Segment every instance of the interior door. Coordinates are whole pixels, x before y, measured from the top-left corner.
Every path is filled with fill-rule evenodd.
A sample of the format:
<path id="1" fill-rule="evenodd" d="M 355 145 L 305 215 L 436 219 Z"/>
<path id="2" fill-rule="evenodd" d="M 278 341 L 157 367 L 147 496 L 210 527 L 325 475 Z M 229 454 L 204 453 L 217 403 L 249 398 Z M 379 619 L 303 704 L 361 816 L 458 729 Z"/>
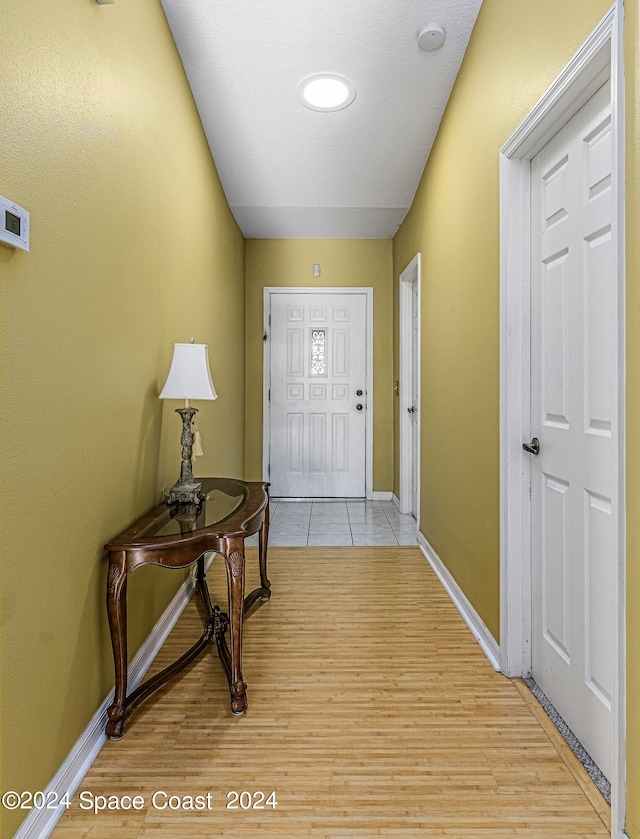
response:
<path id="1" fill-rule="evenodd" d="M 400 378 L 397 384 L 396 394 L 399 398 L 399 509 L 404 514 L 412 513 L 418 523 L 419 514 L 420 482 L 420 414 L 421 407 L 420 390 L 420 302 L 421 256 L 418 252 L 401 273 L 399 278 L 400 318 L 399 346 L 400 354 Z"/>
<path id="2" fill-rule="evenodd" d="M 271 419 L 270 472 L 271 492 L 274 497 L 364 497 L 366 492 L 366 420 L 367 402 L 366 383 L 367 299 L 364 293 L 320 293 L 311 291 L 271 293 L 270 365 L 270 409 Z"/>
<path id="3" fill-rule="evenodd" d="M 539 442 L 539 454 L 531 453 L 532 588 L 532 674 L 609 780 L 613 769 L 613 717 L 612 713 L 617 533 L 616 463 L 617 459 L 617 280 L 613 273 L 611 184 L 612 148 L 610 89 L 607 83 L 532 160 L 531 179 L 532 212 L 531 217 L 531 433 Z"/>
<path id="4" fill-rule="evenodd" d="M 412 468 L 411 493 L 411 511 L 416 520 L 418 516 L 419 492 L 419 475 L 420 465 L 418 455 L 420 449 L 419 444 L 420 418 L 419 353 L 420 342 L 419 329 L 419 289 L 417 278 L 412 284 L 412 309 L 411 316 L 412 330 L 411 353 L 411 370 L 412 402 L 411 425 L 412 454 L 411 458 Z"/>

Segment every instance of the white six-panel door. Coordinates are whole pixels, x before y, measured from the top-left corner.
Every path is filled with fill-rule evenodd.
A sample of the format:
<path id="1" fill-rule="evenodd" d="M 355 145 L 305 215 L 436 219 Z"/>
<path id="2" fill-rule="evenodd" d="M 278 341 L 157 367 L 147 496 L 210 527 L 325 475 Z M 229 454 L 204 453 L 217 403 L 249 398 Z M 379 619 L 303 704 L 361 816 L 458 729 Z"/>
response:
<path id="1" fill-rule="evenodd" d="M 270 472 L 271 492 L 274 497 L 365 497 L 367 382 L 366 358 L 367 322 L 367 299 L 365 293 L 290 293 L 271 293 L 270 356 Z"/>
<path id="2" fill-rule="evenodd" d="M 418 519 L 419 489 L 419 473 L 420 465 L 418 456 L 420 449 L 419 441 L 420 425 L 420 385 L 419 380 L 420 368 L 419 361 L 420 339 L 419 330 L 420 326 L 419 307 L 419 284 L 417 280 L 412 285 L 411 328 L 412 332 L 411 349 L 411 366 L 412 408 L 411 419 L 412 431 L 411 435 L 412 441 L 412 468 L 411 491 L 411 511 L 414 517 Z"/>
<path id="3" fill-rule="evenodd" d="M 540 440 L 540 455 L 531 455 L 532 606 L 532 674 L 607 777 L 613 778 L 613 723 L 612 712 L 614 661 L 617 505 L 616 490 L 617 427 L 617 283 L 613 275 L 611 183 L 612 157 L 610 90 L 607 83 L 532 160 L 531 259 L 531 433 Z"/>
<path id="4" fill-rule="evenodd" d="M 420 475 L 420 306 L 421 256 L 419 252 L 400 274 L 399 290 L 400 298 L 400 323 L 399 346 L 400 352 L 399 409 L 400 413 L 399 422 L 400 449 L 399 454 L 399 506 L 402 513 L 412 513 L 418 523 L 419 517 Z"/>

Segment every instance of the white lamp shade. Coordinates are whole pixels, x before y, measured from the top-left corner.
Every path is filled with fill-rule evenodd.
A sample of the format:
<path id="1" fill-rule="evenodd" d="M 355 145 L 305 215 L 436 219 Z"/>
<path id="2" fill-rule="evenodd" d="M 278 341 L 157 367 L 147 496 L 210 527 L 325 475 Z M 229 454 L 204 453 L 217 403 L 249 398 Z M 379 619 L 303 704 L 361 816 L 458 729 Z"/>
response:
<path id="1" fill-rule="evenodd" d="M 208 358 L 207 345 L 190 343 L 175 343 L 171 367 L 166 381 L 159 398 L 163 399 L 204 400 L 212 400 L 218 398 L 211 377 Z"/>

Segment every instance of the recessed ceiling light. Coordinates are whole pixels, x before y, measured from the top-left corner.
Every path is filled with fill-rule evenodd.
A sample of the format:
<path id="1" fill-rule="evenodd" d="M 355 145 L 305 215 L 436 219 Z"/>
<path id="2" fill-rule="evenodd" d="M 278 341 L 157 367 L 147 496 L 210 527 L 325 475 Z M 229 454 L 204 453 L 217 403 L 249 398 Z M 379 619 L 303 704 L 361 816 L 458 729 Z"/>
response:
<path id="1" fill-rule="evenodd" d="M 319 111 L 335 111 L 346 107 L 354 101 L 356 95 L 355 86 L 346 78 L 337 74 L 327 73 L 311 75 L 301 81 L 297 89 L 297 95 L 302 104 L 311 109 Z"/>

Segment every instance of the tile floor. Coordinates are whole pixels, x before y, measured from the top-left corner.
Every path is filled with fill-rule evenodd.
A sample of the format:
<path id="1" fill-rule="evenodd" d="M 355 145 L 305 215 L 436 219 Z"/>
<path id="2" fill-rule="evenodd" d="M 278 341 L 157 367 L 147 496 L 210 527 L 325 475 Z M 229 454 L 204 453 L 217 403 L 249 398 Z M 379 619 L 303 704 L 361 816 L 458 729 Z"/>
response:
<path id="1" fill-rule="evenodd" d="M 272 499 L 270 504 L 271 520 L 269 535 L 269 546 L 384 546 L 415 545 L 417 528 L 415 517 L 400 513 L 392 501 L 336 500 L 326 501 L 287 501 Z M 253 537 L 246 544 L 257 544 L 257 537 Z"/>

